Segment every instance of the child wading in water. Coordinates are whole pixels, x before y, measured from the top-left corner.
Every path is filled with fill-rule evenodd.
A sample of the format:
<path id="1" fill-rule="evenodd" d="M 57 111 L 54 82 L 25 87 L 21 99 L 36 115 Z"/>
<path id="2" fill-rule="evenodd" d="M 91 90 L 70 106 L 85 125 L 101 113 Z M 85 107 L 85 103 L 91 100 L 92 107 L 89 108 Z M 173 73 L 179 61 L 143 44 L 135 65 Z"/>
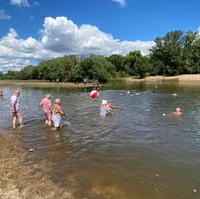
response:
<path id="1" fill-rule="evenodd" d="M 64 116 L 68 117 L 68 114 L 63 111 L 61 105 L 61 100 L 60 98 L 56 98 L 55 103 L 53 106 L 52 112 L 53 114 L 52 119 L 54 126 L 53 130 L 59 129 L 61 126 L 62 117 L 60 116 Z"/>

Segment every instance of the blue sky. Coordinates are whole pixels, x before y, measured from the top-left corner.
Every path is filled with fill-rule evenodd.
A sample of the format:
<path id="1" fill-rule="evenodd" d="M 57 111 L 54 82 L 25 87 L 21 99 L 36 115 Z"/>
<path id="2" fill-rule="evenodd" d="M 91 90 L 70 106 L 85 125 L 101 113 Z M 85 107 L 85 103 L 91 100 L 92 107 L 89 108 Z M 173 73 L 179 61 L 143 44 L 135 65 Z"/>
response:
<path id="1" fill-rule="evenodd" d="M 200 1 L 196 0 L 187 1 L 185 0 L 121 0 L 56 0 L 1 0 L 0 5 L 0 71 L 13 70 L 18 70 L 28 64 L 36 64 L 42 60 L 48 59 L 67 54 L 80 54 L 84 55 L 95 54 L 100 54 L 106 56 L 116 53 L 124 55 L 132 50 L 141 50 L 144 54 L 148 53 L 148 49 L 153 45 L 153 40 L 158 36 L 164 36 L 167 32 L 175 30 L 181 30 L 185 31 L 192 30 L 198 30 L 200 25 L 200 17 L 199 13 L 200 7 Z"/>

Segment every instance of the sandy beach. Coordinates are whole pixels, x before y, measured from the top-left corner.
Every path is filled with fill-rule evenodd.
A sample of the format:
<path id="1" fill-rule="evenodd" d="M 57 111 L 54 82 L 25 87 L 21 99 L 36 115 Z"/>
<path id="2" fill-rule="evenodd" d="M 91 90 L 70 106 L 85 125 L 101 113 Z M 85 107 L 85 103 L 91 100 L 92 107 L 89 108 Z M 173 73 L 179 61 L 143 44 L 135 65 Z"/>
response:
<path id="1" fill-rule="evenodd" d="M 95 83 L 86 83 L 88 84 L 80 83 L 62 82 L 58 83 L 45 81 L 33 80 L 0 80 L 0 87 L 5 87 L 9 86 L 14 87 L 18 87 L 37 88 L 85 88 L 92 88 L 97 87 Z M 169 77 L 161 76 L 151 76 L 141 79 L 136 78 L 132 77 L 129 77 L 118 79 L 127 82 L 131 82 L 135 83 L 142 82 L 149 84 L 153 84 L 158 82 L 166 82 L 171 81 L 176 82 L 180 84 L 195 84 L 200 83 L 200 74 L 186 74 L 188 75 L 168 76 Z M 102 85 L 98 85 L 98 87 L 102 87 Z"/>
<path id="2" fill-rule="evenodd" d="M 31 161 L 34 154 L 23 149 L 19 141 L 13 136 L 8 135 L 8 136 L 1 133 L 0 136 L 0 144 L 1 148 L 0 153 L 0 197 L 2 199 L 45 199 L 43 198 L 53 199 L 57 198 L 64 199 L 72 199 L 74 198 L 68 188 L 64 187 L 60 187 L 52 182 L 49 176 L 51 164 L 45 160 L 39 163 L 34 163 Z"/>
<path id="3" fill-rule="evenodd" d="M 169 77 L 161 76 L 150 76 L 142 79 L 138 79 L 133 77 L 123 78 L 123 80 L 130 82 L 144 82 L 149 83 L 154 82 L 169 81 L 167 80 L 172 81 L 177 81 L 179 83 L 189 83 L 187 84 L 194 83 L 199 83 L 200 81 L 200 74 L 188 74 L 186 75 L 170 76 Z"/>

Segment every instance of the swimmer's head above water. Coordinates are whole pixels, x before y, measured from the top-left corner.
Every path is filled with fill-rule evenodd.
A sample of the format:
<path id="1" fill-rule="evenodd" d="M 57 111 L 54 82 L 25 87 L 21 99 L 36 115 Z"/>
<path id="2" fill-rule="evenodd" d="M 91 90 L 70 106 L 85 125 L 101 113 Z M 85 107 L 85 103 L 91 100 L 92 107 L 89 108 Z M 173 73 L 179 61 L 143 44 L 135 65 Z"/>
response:
<path id="1" fill-rule="evenodd" d="M 181 108 L 178 107 L 174 110 L 176 110 L 176 112 L 181 112 Z"/>

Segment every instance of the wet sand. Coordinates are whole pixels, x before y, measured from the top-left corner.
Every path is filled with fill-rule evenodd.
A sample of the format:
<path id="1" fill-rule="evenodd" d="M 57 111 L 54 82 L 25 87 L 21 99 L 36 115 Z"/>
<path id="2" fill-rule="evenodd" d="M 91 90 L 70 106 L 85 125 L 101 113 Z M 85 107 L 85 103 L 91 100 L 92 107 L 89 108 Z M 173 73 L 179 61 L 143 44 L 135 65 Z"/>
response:
<path id="1" fill-rule="evenodd" d="M 12 136 L 8 136 L 0 133 L 0 144 L 1 148 L 0 153 L 0 199 L 45 199 L 43 198 L 53 199 L 59 198 L 60 199 L 73 199 L 73 193 L 69 191 L 69 188 L 65 187 L 60 187 L 52 182 L 50 178 L 50 174 L 51 164 L 46 160 L 39 163 L 33 163 L 32 159 L 34 154 L 23 149 L 19 141 L 16 137 Z"/>
<path id="2" fill-rule="evenodd" d="M 0 86 L 3 87 L 10 86 L 15 87 L 19 87 L 36 88 L 89 88 L 96 87 L 97 85 L 95 83 L 89 83 L 85 84 L 83 83 L 79 83 L 61 82 L 58 83 L 54 82 L 42 81 L 24 80 L 0 80 Z M 101 87 L 101 85 L 98 85 L 99 86 L 97 87 Z"/>

